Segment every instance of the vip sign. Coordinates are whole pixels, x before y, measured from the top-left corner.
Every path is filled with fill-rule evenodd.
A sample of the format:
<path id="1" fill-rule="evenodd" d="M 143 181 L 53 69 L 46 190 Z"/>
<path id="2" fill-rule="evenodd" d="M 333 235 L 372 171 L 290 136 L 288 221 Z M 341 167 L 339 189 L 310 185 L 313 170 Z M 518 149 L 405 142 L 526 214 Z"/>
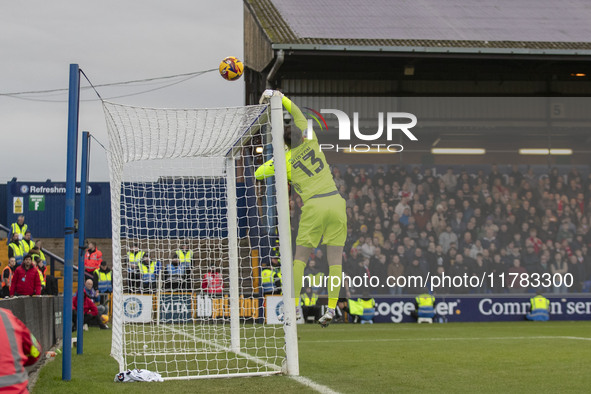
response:
<path id="1" fill-rule="evenodd" d="M 417 137 L 409 130 L 417 125 L 417 119 L 415 115 L 407 112 L 378 112 L 378 127 L 376 132 L 366 134 L 361 131 L 359 127 L 359 112 L 353 112 L 353 123 L 345 112 L 335 109 L 321 109 L 319 113 L 326 114 L 332 114 L 337 117 L 339 133 L 338 134 L 340 142 L 347 142 L 350 144 L 320 144 L 319 146 L 322 151 L 329 151 L 366 152 L 372 150 L 394 153 L 400 152 L 404 149 L 402 145 L 389 143 L 393 140 L 395 133 L 402 132 L 410 141 L 418 141 Z M 312 138 L 312 120 L 309 119 L 306 135 L 308 139 Z M 374 143 L 351 144 L 352 134 L 351 129 L 356 140 Z M 387 143 L 377 143 L 382 137 L 385 131 Z"/>
<path id="2" fill-rule="evenodd" d="M 29 211 L 44 211 L 45 209 L 45 196 L 43 195 L 30 195 L 29 198 Z"/>

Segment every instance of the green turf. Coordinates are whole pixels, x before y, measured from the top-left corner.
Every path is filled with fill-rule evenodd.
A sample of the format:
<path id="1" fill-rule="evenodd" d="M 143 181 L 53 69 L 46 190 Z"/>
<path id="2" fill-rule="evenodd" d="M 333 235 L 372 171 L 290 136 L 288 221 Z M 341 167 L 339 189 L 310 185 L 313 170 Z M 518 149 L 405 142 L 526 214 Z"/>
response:
<path id="1" fill-rule="evenodd" d="M 125 330 L 125 353 L 127 357 L 127 363 L 131 363 L 137 368 L 161 372 L 164 377 L 176 377 L 188 375 L 185 371 L 200 371 L 214 370 L 222 374 L 276 372 L 285 356 L 280 335 L 284 330 L 279 326 L 245 324 L 240 327 L 241 339 L 241 354 L 231 353 L 230 327 L 221 325 L 169 324 L 159 325 L 126 325 Z"/>
<path id="2" fill-rule="evenodd" d="M 421 325 L 412 324 L 334 325 L 326 329 L 315 326 L 298 326 L 301 375 L 339 392 L 502 392 L 588 392 L 591 381 L 589 377 L 589 361 L 591 357 L 591 322 L 517 322 L 513 323 L 468 323 Z M 85 354 L 81 356 L 73 355 L 72 382 L 61 382 L 61 356 L 44 366 L 33 393 L 97 393 L 112 392 L 143 393 L 150 389 L 169 393 L 198 392 L 311 392 L 307 388 L 283 376 L 179 381 L 169 381 L 162 383 L 112 383 L 118 366 L 109 356 L 111 332 L 91 328 L 85 335 Z M 558 337 L 590 338 L 585 340 Z"/>

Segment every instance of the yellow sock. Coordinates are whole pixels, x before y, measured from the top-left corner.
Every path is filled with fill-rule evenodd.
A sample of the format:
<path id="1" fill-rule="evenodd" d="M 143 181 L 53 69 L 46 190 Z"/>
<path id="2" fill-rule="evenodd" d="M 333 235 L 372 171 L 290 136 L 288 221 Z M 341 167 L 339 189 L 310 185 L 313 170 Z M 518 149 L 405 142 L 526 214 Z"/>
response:
<path id="1" fill-rule="evenodd" d="M 306 263 L 300 260 L 294 260 L 293 265 L 293 270 L 294 292 L 295 302 L 296 306 L 300 306 L 300 296 L 302 287 L 304 272 L 306 265 Z"/>
<path id="2" fill-rule="evenodd" d="M 342 265 L 334 265 L 329 267 L 328 290 L 328 308 L 335 309 L 339 296 L 341 286 L 342 276 Z M 333 277 L 335 278 L 333 283 Z"/>

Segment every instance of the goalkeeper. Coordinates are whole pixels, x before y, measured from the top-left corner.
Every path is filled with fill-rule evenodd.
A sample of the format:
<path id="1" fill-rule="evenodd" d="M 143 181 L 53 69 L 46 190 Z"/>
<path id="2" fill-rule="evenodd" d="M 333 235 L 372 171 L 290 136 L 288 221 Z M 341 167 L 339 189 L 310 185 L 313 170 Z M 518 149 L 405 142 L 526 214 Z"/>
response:
<path id="1" fill-rule="evenodd" d="M 342 253 L 347 234 L 346 202 L 339 194 L 324 155 L 320 149 L 316 134 L 311 130 L 310 139 L 305 139 L 303 134 L 308 128 L 307 120 L 299 108 L 279 92 L 267 89 L 263 94 L 262 101 L 267 101 L 274 95 L 281 95 L 284 108 L 290 113 L 297 128 L 293 130 L 288 124 L 284 131 L 284 141 L 289 149 L 286 153 L 287 169 L 287 177 L 293 188 L 300 196 L 304 204 L 302 211 L 296 243 L 296 248 L 293 266 L 294 287 L 296 303 L 299 312 L 300 295 L 306 263 L 311 253 L 321 242 L 327 246 L 327 255 L 329 267 L 328 288 L 328 311 L 317 321 L 324 328 L 333 320 L 342 280 Z M 274 165 L 272 159 L 256 169 L 255 178 L 260 180 L 274 175 Z"/>

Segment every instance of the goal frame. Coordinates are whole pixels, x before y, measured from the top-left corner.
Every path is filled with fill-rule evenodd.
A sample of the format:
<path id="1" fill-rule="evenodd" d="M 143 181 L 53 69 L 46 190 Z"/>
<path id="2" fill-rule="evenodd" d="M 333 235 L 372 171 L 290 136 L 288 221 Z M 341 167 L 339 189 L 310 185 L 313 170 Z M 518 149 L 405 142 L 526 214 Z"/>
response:
<path id="1" fill-rule="evenodd" d="M 277 94 L 271 97 L 265 116 L 270 116 L 273 154 L 275 166 L 275 186 L 279 244 L 282 269 L 282 299 L 284 306 L 283 336 L 285 340 L 285 358 L 282 366 L 278 366 L 241 351 L 241 340 L 239 262 L 238 240 L 239 234 L 237 209 L 236 158 L 240 155 L 241 146 L 236 144 L 228 151 L 224 160 L 226 187 L 226 203 L 229 275 L 230 315 L 230 346 L 224 349 L 256 363 L 264 364 L 274 371 L 269 371 L 237 373 L 192 375 L 179 377 L 165 377 L 166 380 L 268 375 L 274 373 L 282 373 L 288 375 L 299 375 L 297 332 L 292 267 L 292 257 L 287 168 L 283 136 L 283 110 L 281 96 Z M 113 331 L 113 346 L 111 354 L 119 364 L 120 370 L 129 368 L 123 348 L 116 350 L 115 343 L 124 344 L 123 291 L 118 294 L 113 292 L 113 326 L 121 328 Z M 113 286 L 123 289 L 123 279 L 121 250 L 122 246 L 120 231 L 113 231 L 113 262 L 119 262 L 113 272 Z M 115 230 L 121 226 L 121 183 L 116 182 L 112 175 L 111 180 L 111 196 L 112 225 Z M 159 319 L 160 311 L 158 310 L 154 323 Z M 214 343 L 210 344 L 215 347 L 221 345 Z M 244 135 L 254 132 L 250 129 Z M 192 340 L 188 333 L 187 340 Z"/>

